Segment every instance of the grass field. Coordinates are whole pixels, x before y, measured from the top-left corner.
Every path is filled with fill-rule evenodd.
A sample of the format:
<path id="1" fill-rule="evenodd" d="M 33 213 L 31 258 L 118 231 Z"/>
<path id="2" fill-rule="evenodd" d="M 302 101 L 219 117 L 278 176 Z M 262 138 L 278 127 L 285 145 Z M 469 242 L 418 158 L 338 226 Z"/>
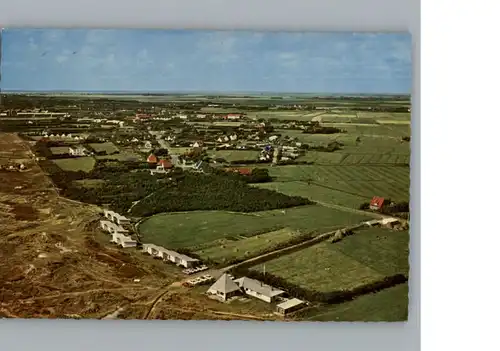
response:
<path id="1" fill-rule="evenodd" d="M 82 187 L 89 188 L 94 188 L 103 185 L 105 182 L 105 180 L 101 179 L 82 179 L 84 180 L 80 180 L 74 181 L 75 184 Z"/>
<path id="2" fill-rule="evenodd" d="M 103 155 L 95 156 L 95 158 L 100 160 L 103 159 L 108 160 L 129 161 L 140 161 L 141 157 L 136 154 L 132 152 L 119 152 L 121 153 L 110 155 Z"/>
<path id="3" fill-rule="evenodd" d="M 198 250 L 194 252 L 203 258 L 209 258 L 218 262 L 223 262 L 239 258 L 250 257 L 260 252 L 264 249 L 282 242 L 286 242 L 295 237 L 299 234 L 287 228 L 283 229 L 249 237 L 242 237 L 237 240 L 220 239 L 210 243 L 208 243 Z"/>
<path id="4" fill-rule="evenodd" d="M 259 151 L 251 150 L 220 150 L 216 151 L 210 151 L 210 156 L 213 158 L 222 158 L 229 162 L 234 161 L 242 160 L 246 160 L 253 161 L 258 159 L 259 155 Z"/>
<path id="5" fill-rule="evenodd" d="M 342 289 L 348 289 L 378 280 L 386 276 L 397 274 L 408 274 L 408 251 L 409 237 L 408 232 L 398 232 L 377 228 L 358 230 L 352 235 L 337 243 L 323 242 L 294 253 L 280 257 L 265 263 L 266 272 L 283 278 L 290 282 L 305 288 L 321 292 L 327 292 Z M 254 270 L 263 271 L 264 264 L 253 267 Z"/>
<path id="6" fill-rule="evenodd" d="M 95 152 L 99 153 L 101 152 L 105 152 L 108 154 L 114 153 L 115 152 L 120 150 L 111 142 L 106 142 L 104 143 L 93 143 L 89 144 L 90 147 L 95 150 Z"/>
<path id="7" fill-rule="evenodd" d="M 54 156 L 55 155 L 69 154 L 69 147 L 67 146 L 63 146 L 61 147 L 51 147 L 50 150 Z"/>
<path id="8" fill-rule="evenodd" d="M 287 165 L 289 166 L 268 167 L 270 175 L 275 177 L 275 182 L 259 184 L 255 186 L 272 189 L 290 195 L 303 196 L 318 201 L 358 207 L 361 200 L 365 201 L 376 195 L 392 199 L 396 201 L 409 201 L 410 176 L 408 167 L 356 165 L 348 166 L 322 165 Z"/>
<path id="9" fill-rule="evenodd" d="M 364 216 L 336 210 L 318 205 L 294 207 L 286 210 L 278 210 L 259 212 L 248 214 L 217 211 L 201 211 L 182 213 L 167 213 L 153 216 L 144 221 L 140 226 L 139 230 L 145 242 L 149 242 L 169 248 L 177 248 L 184 247 L 193 248 L 225 238 L 230 238 L 237 240 L 257 234 L 264 233 L 284 228 L 290 228 L 290 230 L 305 233 L 315 230 L 326 231 L 342 226 L 358 223 L 368 218 Z"/>
<path id="10" fill-rule="evenodd" d="M 352 301 L 328 306 L 324 306 L 309 311 L 301 320 L 318 321 L 338 321 L 357 322 L 361 321 L 368 322 L 387 322 L 406 321 L 408 316 L 408 284 L 402 284 L 374 293 L 361 296 Z"/>
<path id="11" fill-rule="evenodd" d="M 95 159 L 92 157 L 80 157 L 76 158 L 58 159 L 52 161 L 64 171 L 81 171 L 88 172 L 92 170 L 95 164 Z"/>

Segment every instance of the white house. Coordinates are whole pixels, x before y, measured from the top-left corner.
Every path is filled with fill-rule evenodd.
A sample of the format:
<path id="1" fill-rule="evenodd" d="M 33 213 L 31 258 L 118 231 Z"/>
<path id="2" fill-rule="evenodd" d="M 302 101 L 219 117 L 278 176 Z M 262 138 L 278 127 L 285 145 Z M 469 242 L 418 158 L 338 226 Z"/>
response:
<path id="1" fill-rule="evenodd" d="M 100 222 L 100 226 L 102 230 L 106 231 L 111 234 L 118 233 L 123 234 L 127 234 L 128 232 L 128 230 L 127 230 L 120 225 L 118 225 L 112 222 L 104 220 L 101 220 Z"/>
<path id="2" fill-rule="evenodd" d="M 281 303 L 276 306 L 276 313 L 282 316 L 284 316 L 288 314 L 296 311 L 306 306 L 305 302 L 296 298 L 292 298 L 285 301 Z"/>
<path id="3" fill-rule="evenodd" d="M 128 236 L 124 235 L 120 233 L 113 233 L 111 242 L 115 243 L 124 248 L 135 247 L 137 246 L 137 242 Z"/>
<path id="4" fill-rule="evenodd" d="M 233 281 L 229 275 L 225 273 L 207 290 L 207 294 L 219 300 L 224 301 L 228 299 L 241 293 L 240 287 Z"/>
<path id="5" fill-rule="evenodd" d="M 239 137 L 235 134 L 234 134 L 230 136 L 230 140 L 233 141 L 237 140 L 238 138 Z"/>
<path id="6" fill-rule="evenodd" d="M 104 210 L 104 216 L 110 220 L 111 221 L 119 225 L 129 225 L 130 223 L 130 219 L 115 212 L 114 211 Z"/>
<path id="7" fill-rule="evenodd" d="M 199 260 L 190 257 L 176 252 L 153 244 L 143 244 L 143 251 L 148 253 L 154 257 L 157 257 L 183 267 L 188 268 L 195 266 L 199 261 Z"/>
<path id="8" fill-rule="evenodd" d="M 278 139 L 278 136 L 274 135 L 270 137 L 269 138 L 270 141 L 274 141 Z"/>
<path id="9" fill-rule="evenodd" d="M 144 148 L 149 149 L 153 148 L 152 147 L 152 143 L 150 141 L 146 141 L 144 145 Z"/>
<path id="10" fill-rule="evenodd" d="M 275 301 L 277 297 L 285 293 L 283 290 L 277 289 L 273 287 L 256 280 L 246 277 L 242 277 L 234 281 L 242 290 L 246 294 L 260 299 L 266 302 L 270 303 Z"/>
<path id="11" fill-rule="evenodd" d="M 89 152 L 87 149 L 80 145 L 77 146 L 69 147 L 69 154 L 73 156 L 85 156 L 89 154 Z"/>

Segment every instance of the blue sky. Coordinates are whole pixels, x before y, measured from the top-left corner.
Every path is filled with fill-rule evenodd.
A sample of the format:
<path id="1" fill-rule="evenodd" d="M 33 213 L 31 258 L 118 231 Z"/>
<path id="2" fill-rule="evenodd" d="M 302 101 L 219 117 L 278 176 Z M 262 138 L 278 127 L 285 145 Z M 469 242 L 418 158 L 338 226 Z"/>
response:
<path id="1" fill-rule="evenodd" d="M 159 91 L 276 92 L 374 94 L 411 92 L 411 36 L 406 34 L 321 33 L 155 30 L 9 29 L 5 29 L 2 35 L 2 90 L 45 91 L 57 90 L 86 91 Z"/>

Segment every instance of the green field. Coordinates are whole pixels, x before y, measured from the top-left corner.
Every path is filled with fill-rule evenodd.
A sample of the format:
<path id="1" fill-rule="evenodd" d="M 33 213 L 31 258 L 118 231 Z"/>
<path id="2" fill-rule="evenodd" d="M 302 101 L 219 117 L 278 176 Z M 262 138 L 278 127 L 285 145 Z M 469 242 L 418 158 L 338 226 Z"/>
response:
<path id="1" fill-rule="evenodd" d="M 53 155 L 56 155 L 69 154 L 69 147 L 67 146 L 64 146 L 60 147 L 51 147 L 50 150 Z"/>
<path id="2" fill-rule="evenodd" d="M 107 154 L 111 154 L 120 150 L 111 142 L 106 142 L 104 143 L 92 143 L 88 145 L 98 153 L 103 152 L 104 152 Z"/>
<path id="3" fill-rule="evenodd" d="M 121 153 L 110 155 L 105 155 L 95 156 L 96 159 L 100 160 L 105 159 L 103 160 L 108 160 L 129 161 L 142 161 L 141 157 L 136 154 L 132 152 L 119 152 Z"/>
<path id="4" fill-rule="evenodd" d="M 144 242 L 149 242 L 169 248 L 189 248 L 196 249 L 201 245 L 225 238 L 239 239 L 284 228 L 289 228 L 294 231 L 305 233 L 316 230 L 326 231 L 367 220 L 366 216 L 340 211 L 317 205 L 303 206 L 288 209 L 259 212 L 248 214 L 217 211 L 201 211 L 177 213 L 166 213 L 153 216 L 144 221 L 139 228 Z"/>
<path id="5" fill-rule="evenodd" d="M 241 237 L 237 240 L 221 239 L 215 241 L 201 246 L 201 248 L 194 252 L 203 258 L 207 258 L 219 262 L 226 262 L 232 259 L 237 259 L 247 257 L 251 257 L 257 254 L 263 250 L 279 243 L 286 242 L 299 235 L 297 233 L 287 228 L 279 230 L 270 232 L 249 237 Z"/>
<path id="6" fill-rule="evenodd" d="M 293 253 L 278 258 L 265 263 L 266 272 L 283 278 L 290 282 L 307 289 L 322 292 L 328 292 L 337 290 L 348 289 L 379 280 L 385 276 L 397 274 L 408 274 L 408 251 L 409 237 L 408 232 L 399 232 L 376 228 L 358 230 L 351 236 L 345 238 L 339 242 L 333 243 L 326 241 Z M 264 263 L 251 268 L 263 272 Z"/>
<path id="7" fill-rule="evenodd" d="M 95 159 L 92 157 L 80 157 L 76 158 L 58 159 L 52 161 L 56 164 L 56 165 L 64 171 L 82 171 L 87 172 L 91 171 L 94 167 L 95 163 Z"/>
<path id="8" fill-rule="evenodd" d="M 216 151 L 211 151 L 210 157 L 215 158 L 222 158 L 229 162 L 233 161 L 246 160 L 253 161 L 258 159 L 259 155 L 259 151 L 251 150 L 218 150 Z"/>
<path id="9" fill-rule="evenodd" d="M 410 176 L 408 167 L 382 166 L 356 165 L 349 166 L 321 165 L 286 165 L 288 166 L 268 167 L 270 175 L 275 178 L 275 182 L 255 185 L 261 187 L 271 189 L 290 195 L 304 196 L 315 201 L 358 207 L 360 203 L 370 199 L 374 196 L 380 196 L 392 199 L 396 201 L 409 201 Z"/>
<path id="10" fill-rule="evenodd" d="M 327 306 L 322 306 L 316 309 L 309 310 L 301 320 L 318 321 L 338 321 L 357 322 L 361 321 L 366 322 L 389 322 L 406 321 L 408 316 L 408 305 L 409 301 L 408 294 L 408 284 L 401 284 L 396 286 L 371 294 L 361 296 L 349 302 Z"/>

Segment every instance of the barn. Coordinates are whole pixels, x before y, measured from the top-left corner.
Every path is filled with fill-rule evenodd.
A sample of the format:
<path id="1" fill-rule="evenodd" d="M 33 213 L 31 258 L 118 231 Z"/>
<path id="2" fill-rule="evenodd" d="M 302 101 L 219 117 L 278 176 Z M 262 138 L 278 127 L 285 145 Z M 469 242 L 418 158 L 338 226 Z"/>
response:
<path id="1" fill-rule="evenodd" d="M 371 201 L 369 207 L 372 210 L 381 210 L 384 204 L 385 199 L 381 197 L 374 196 Z"/>

